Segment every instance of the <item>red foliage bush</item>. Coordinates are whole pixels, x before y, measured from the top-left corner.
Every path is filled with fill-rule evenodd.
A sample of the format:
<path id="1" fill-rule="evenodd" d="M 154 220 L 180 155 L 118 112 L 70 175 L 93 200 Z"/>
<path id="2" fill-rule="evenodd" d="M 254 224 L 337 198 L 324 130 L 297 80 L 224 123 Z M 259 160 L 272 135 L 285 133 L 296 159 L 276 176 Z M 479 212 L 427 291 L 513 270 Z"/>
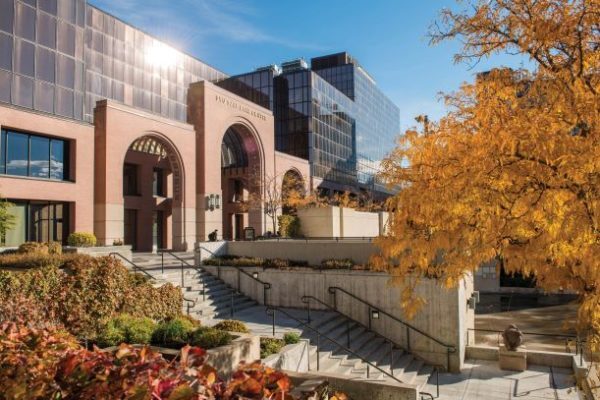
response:
<path id="1" fill-rule="evenodd" d="M 168 362 L 159 354 L 147 348 L 137 349 L 124 344 L 114 353 L 102 352 L 96 348 L 92 351 L 82 348 L 70 334 L 55 328 L 35 329 L 12 323 L 2 323 L 0 330 L 0 399 L 57 399 L 95 399 L 99 400 L 120 399 L 167 399 L 190 400 L 213 399 L 217 400 L 250 399 L 266 399 L 295 400 L 289 393 L 292 384 L 285 374 L 262 365 L 258 362 L 240 367 L 227 382 L 219 379 L 215 370 L 205 363 L 205 350 L 188 346 L 183 348 L 177 361 Z"/>

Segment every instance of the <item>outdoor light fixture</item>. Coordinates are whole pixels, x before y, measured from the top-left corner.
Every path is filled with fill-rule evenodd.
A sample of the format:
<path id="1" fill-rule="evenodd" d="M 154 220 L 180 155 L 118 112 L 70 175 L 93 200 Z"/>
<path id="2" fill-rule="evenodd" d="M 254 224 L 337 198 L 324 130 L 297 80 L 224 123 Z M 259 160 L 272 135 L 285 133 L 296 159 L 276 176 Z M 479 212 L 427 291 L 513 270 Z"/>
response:
<path id="1" fill-rule="evenodd" d="M 373 309 L 371 311 L 371 318 L 377 320 L 379 319 L 379 310 Z"/>
<path id="2" fill-rule="evenodd" d="M 220 196 L 219 194 L 211 194 L 206 196 L 206 208 L 212 211 L 216 209 L 219 209 L 221 205 L 221 201 Z"/>
<path id="3" fill-rule="evenodd" d="M 252 275 L 254 279 L 258 279 L 258 274 L 259 276 L 258 272 L 253 272 Z"/>

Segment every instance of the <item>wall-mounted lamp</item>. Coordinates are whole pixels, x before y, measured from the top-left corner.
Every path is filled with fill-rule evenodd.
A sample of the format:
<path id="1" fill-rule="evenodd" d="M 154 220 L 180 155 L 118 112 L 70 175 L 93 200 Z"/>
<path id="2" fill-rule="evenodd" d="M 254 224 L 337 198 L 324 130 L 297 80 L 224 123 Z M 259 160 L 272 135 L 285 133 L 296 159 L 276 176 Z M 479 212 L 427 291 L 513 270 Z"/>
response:
<path id="1" fill-rule="evenodd" d="M 379 310 L 373 309 L 371 311 L 371 318 L 375 320 L 378 320 L 379 318 Z"/>
<path id="2" fill-rule="evenodd" d="M 211 194 L 206 196 L 206 208 L 212 211 L 221 207 L 221 198 L 219 194 Z"/>
<path id="3" fill-rule="evenodd" d="M 258 279 L 259 274 L 257 273 L 259 272 L 254 272 L 253 271 L 252 276 L 254 279 Z"/>

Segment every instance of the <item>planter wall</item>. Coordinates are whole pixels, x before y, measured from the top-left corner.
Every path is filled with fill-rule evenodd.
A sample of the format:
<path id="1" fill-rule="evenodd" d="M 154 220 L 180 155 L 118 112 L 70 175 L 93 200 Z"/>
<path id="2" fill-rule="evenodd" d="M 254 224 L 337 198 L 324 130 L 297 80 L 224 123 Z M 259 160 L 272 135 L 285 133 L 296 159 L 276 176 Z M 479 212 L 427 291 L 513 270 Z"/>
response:
<path id="1" fill-rule="evenodd" d="M 119 253 L 124 257 L 130 260 L 132 259 L 132 249 L 130 245 L 125 245 L 121 246 L 109 246 L 87 247 L 77 247 L 67 246 L 63 247 L 63 252 L 68 253 L 85 254 L 96 257 L 107 256 L 113 253 Z"/>

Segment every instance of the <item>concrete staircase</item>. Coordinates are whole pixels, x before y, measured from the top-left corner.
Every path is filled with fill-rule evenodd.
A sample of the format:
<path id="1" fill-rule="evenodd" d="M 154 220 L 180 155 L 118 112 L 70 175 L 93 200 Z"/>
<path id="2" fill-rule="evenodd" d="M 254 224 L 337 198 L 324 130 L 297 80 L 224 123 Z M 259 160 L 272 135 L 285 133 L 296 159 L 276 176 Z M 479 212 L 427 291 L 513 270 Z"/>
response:
<path id="1" fill-rule="evenodd" d="M 435 369 L 404 350 L 392 347 L 388 341 L 354 321 L 347 318 L 333 311 L 313 311 L 309 326 L 315 329 L 319 334 L 301 324 L 298 320 L 307 321 L 306 310 L 290 309 L 282 309 L 280 313 L 276 314 L 275 335 L 281 337 L 287 332 L 298 332 L 301 337 L 310 341 L 309 352 L 309 365 L 311 371 L 327 372 L 344 375 L 356 379 L 394 383 L 393 379 L 363 361 L 367 361 L 404 383 L 411 384 L 424 388 Z M 195 304 L 184 304 L 184 312 L 188 312 L 204 324 L 211 325 L 223 319 L 235 319 L 245 322 L 253 333 L 263 336 L 273 336 L 272 317 L 267 315 L 266 308 L 211 274 L 184 265 L 183 271 L 184 277 L 183 293 L 186 299 L 194 300 Z M 169 282 L 181 287 L 182 262 L 166 254 L 164 258 L 164 272 L 162 272 L 160 255 L 144 254 L 136 254 L 132 262 L 144 269 L 156 278 L 158 284 Z M 194 261 L 193 253 L 176 253 L 192 266 Z M 358 354 L 352 354 L 344 350 L 343 346 Z"/>

